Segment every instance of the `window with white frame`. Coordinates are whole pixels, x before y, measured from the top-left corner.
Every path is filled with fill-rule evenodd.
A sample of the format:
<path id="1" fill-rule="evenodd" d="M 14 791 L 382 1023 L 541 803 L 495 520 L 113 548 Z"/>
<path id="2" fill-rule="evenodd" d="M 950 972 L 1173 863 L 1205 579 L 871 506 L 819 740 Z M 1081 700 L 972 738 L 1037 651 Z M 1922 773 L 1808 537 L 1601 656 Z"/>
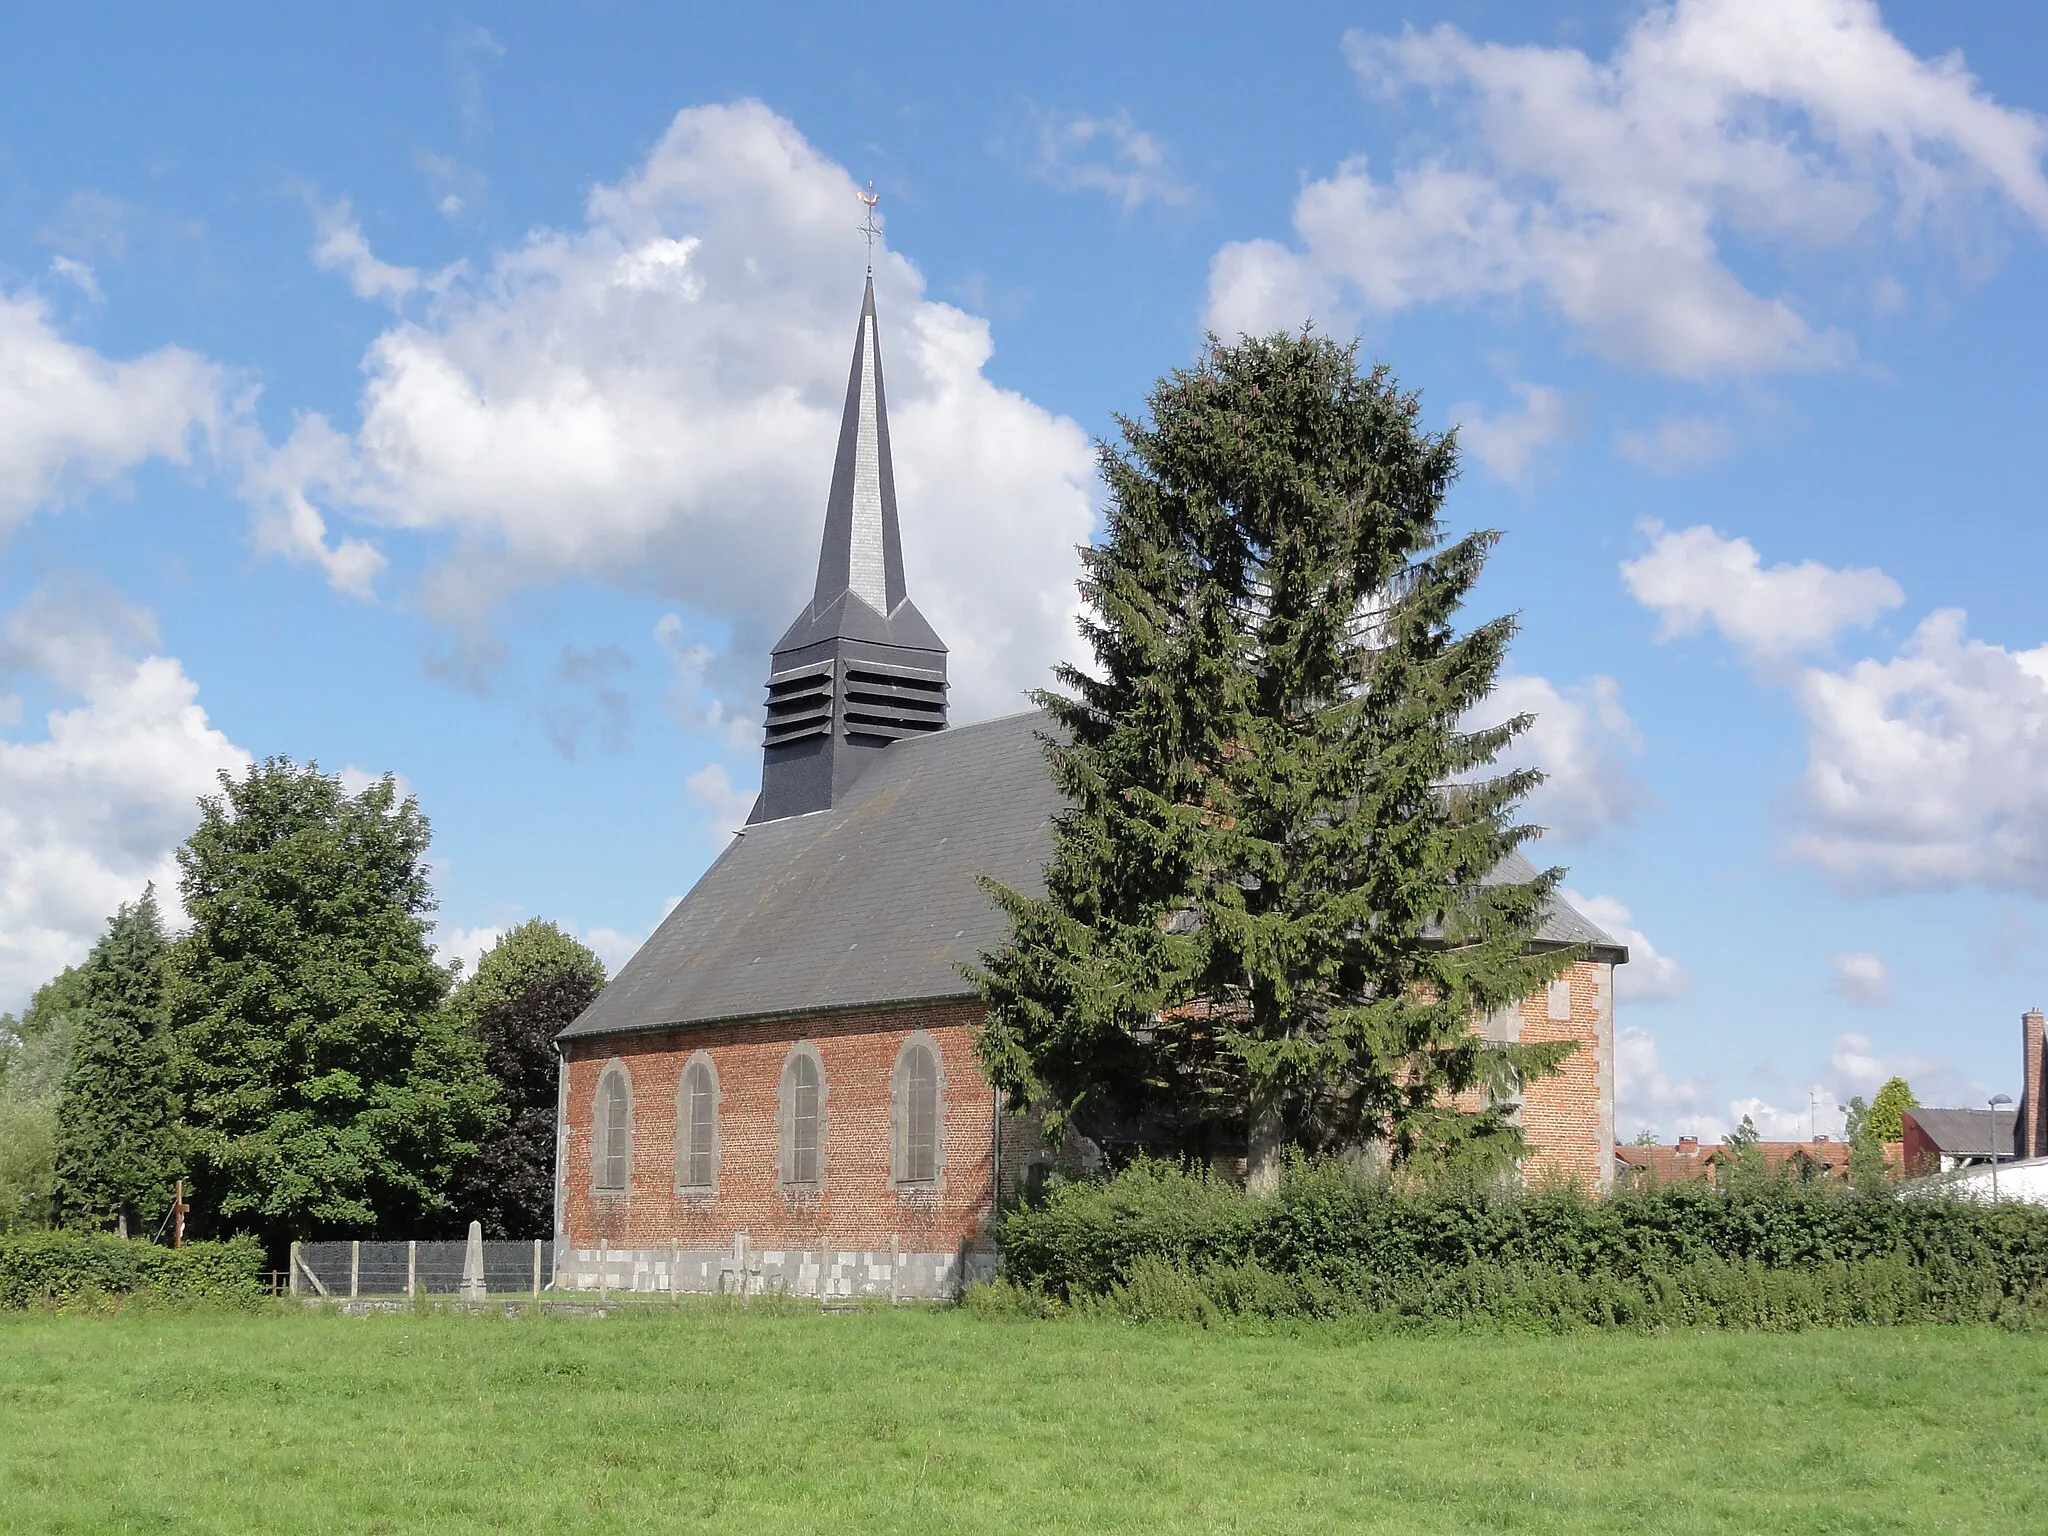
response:
<path id="1" fill-rule="evenodd" d="M 707 1193 L 716 1187 L 718 1153 L 718 1082 L 715 1067 L 709 1055 L 699 1051 L 687 1064 L 678 1094 L 677 1117 L 677 1186 L 684 1191 Z"/>

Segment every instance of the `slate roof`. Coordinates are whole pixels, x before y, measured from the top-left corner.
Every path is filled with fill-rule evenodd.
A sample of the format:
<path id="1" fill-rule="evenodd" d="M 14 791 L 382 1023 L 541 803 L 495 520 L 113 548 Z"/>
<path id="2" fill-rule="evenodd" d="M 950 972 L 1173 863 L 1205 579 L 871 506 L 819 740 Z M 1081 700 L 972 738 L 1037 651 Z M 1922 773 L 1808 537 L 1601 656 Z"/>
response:
<path id="1" fill-rule="evenodd" d="M 2016 1155 L 2017 1113 L 2012 1107 L 1997 1109 L 1995 1127 L 1989 1118 L 1995 1113 L 1992 1109 L 1915 1107 L 1906 1111 L 1941 1154 L 1958 1157 L 1990 1157 L 1995 1142 L 1998 1157 L 2005 1160 Z"/>
<path id="2" fill-rule="evenodd" d="M 1035 895 L 1043 892 L 1042 868 L 1051 850 L 1051 818 L 1060 806 L 1036 735 L 1050 724 L 1043 712 L 1032 712 L 896 741 L 861 775 L 841 803 L 825 811 L 754 824 L 736 838 L 563 1038 L 971 996 L 958 968 L 998 945 L 1007 934 L 1007 922 L 975 881 L 983 874 Z M 1619 963 L 1627 951 L 1578 912 L 1557 900 L 1538 935 L 1550 944 L 1590 943 Z M 1495 879 L 1527 879 L 1534 868 L 1518 853 L 1496 870 Z"/>

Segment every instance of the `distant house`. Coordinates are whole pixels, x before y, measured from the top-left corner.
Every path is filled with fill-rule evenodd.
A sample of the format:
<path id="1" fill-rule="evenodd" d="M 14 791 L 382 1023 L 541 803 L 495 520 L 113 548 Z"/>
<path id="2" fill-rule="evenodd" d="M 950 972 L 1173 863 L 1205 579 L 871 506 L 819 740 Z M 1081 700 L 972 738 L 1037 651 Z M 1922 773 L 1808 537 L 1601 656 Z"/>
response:
<path id="1" fill-rule="evenodd" d="M 2017 1139 L 2020 1117 L 2011 1106 L 1996 1109 L 1916 1107 L 1903 1112 L 1905 1170 L 1914 1177 L 1988 1164 L 1994 1156 L 2003 1164 L 2023 1155 Z"/>
<path id="2" fill-rule="evenodd" d="M 1616 1146 L 1616 1190 L 1637 1190 L 1683 1182 L 1704 1182 L 1717 1185 L 1724 1179 L 1736 1153 L 1724 1146 L 1712 1145 L 1703 1148 L 1697 1137 L 1683 1137 L 1674 1145 Z M 1840 1181 L 1848 1179 L 1850 1144 L 1823 1136 L 1804 1142 L 1757 1142 L 1754 1147 L 1770 1167 L 1785 1169 L 1797 1178 Z"/>

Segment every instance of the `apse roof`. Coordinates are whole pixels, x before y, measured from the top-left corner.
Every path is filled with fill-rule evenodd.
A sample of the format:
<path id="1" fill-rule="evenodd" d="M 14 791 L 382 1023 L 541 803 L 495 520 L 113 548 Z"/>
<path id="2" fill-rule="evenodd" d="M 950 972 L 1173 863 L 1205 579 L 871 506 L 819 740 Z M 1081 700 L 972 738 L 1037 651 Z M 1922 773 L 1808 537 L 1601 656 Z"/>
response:
<path id="1" fill-rule="evenodd" d="M 569 1038 L 972 996 L 959 969 L 1004 941 L 1008 923 L 976 881 L 981 874 L 1033 895 L 1043 894 L 1042 868 L 1051 851 L 1051 819 L 1062 803 L 1049 777 L 1038 735 L 1051 724 L 1043 712 L 1030 712 L 895 742 L 861 777 L 841 804 L 824 811 L 754 825 L 737 837 L 585 1013 L 563 1032 Z M 1562 901 L 1553 901 L 1538 937 L 1544 942 L 1593 944 L 1627 957 L 1611 938 Z M 1496 872 L 1495 879 L 1529 878 L 1534 869 L 1517 853 Z"/>

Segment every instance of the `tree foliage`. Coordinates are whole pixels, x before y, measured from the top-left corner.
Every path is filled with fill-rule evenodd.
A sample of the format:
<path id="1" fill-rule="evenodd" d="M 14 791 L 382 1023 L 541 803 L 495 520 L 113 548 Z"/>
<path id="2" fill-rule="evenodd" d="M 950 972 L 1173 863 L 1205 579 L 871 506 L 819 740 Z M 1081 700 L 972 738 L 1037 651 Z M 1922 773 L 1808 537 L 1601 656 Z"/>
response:
<path id="1" fill-rule="evenodd" d="M 475 1041 L 442 1006 L 450 978 L 434 960 L 425 935 L 433 905 L 425 864 L 430 829 L 416 802 L 388 777 L 354 795 L 316 767 L 273 757 L 201 802 L 201 823 L 179 851 L 182 896 L 193 926 L 175 948 L 172 994 L 177 1066 L 185 1100 L 199 1222 L 219 1232 L 256 1231 L 275 1248 L 289 1238 L 327 1233 L 414 1235 L 450 1219 L 447 1193 L 453 1174 L 501 1116 Z"/>
<path id="2" fill-rule="evenodd" d="M 166 957 L 169 948 L 153 886 L 135 902 L 121 905 L 80 970 L 82 995 L 72 1023 L 70 1057 L 57 1107 L 55 1197 L 59 1218 L 67 1225 L 102 1230 L 151 1228 L 171 1205 L 173 1180 L 182 1172 L 177 1145 L 177 1106 L 170 1080 L 166 1007 Z"/>
<path id="3" fill-rule="evenodd" d="M 1454 439 L 1419 428 L 1417 402 L 1382 368 L 1361 377 L 1352 350 L 1319 338 L 1278 336 L 1209 346 L 1195 367 L 1166 377 L 1100 462 L 1110 497 L 1105 540 L 1082 553 L 1085 623 L 1097 670 L 1057 669 L 1062 691 L 1037 695 L 1058 726 L 1046 750 L 1066 807 L 1057 817 L 1045 899 L 992 885 L 1014 933 L 973 972 L 992 1011 L 979 1050 L 997 1084 L 1058 1119 L 1115 1120 L 1186 1138 L 1234 1121 L 1248 1139 L 1255 1184 L 1276 1178 L 1281 1149 L 1385 1143 L 1397 1159 L 1504 1161 L 1522 1150 L 1510 1097 L 1526 1078 L 1554 1067 L 1570 1047 L 1487 1043 L 1474 1019 L 1520 1002 L 1571 963 L 1573 952 L 1531 948 L 1559 870 L 1502 877 L 1503 862 L 1536 831 L 1513 818 L 1536 773 L 1485 771 L 1529 719 L 1472 731 L 1462 721 L 1492 689 L 1515 625 L 1503 617 L 1461 634 L 1454 622 L 1496 538 L 1484 532 L 1447 542 L 1439 511 L 1458 468 Z"/>
<path id="4" fill-rule="evenodd" d="M 1895 1076 L 1886 1081 L 1878 1090 L 1870 1105 L 1869 1120 L 1870 1132 L 1881 1142 L 1897 1142 L 1903 1139 L 1902 1117 L 1905 1110 L 1919 1107 L 1919 1102 L 1905 1079 Z"/>
<path id="5" fill-rule="evenodd" d="M 556 1036 L 595 999 L 605 983 L 604 965 L 591 950 L 550 922 L 534 919 L 512 929 L 481 957 L 474 973 L 456 986 L 448 1010 L 479 1043 L 506 1118 L 457 1177 L 453 1199 L 459 1216 L 482 1221 L 487 1236 L 511 1239 L 544 1236 L 551 1230 L 557 1094 Z"/>
<path id="6" fill-rule="evenodd" d="M 0 1232 L 40 1228 L 54 1220 L 58 1101 L 69 1064 L 76 1017 L 83 1004 L 84 978 L 80 967 L 68 967 L 36 992 L 20 1019 L 0 1015 Z"/>

